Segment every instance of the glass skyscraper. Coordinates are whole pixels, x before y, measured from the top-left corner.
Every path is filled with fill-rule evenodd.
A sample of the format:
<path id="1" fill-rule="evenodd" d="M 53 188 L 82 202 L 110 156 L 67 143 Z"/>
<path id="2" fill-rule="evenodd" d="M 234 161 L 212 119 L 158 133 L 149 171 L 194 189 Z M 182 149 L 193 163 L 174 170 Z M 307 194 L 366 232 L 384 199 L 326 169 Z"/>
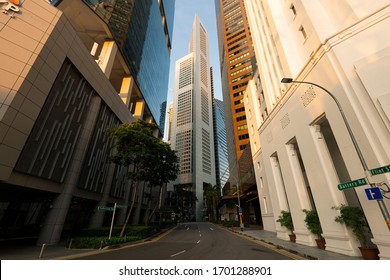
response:
<path id="1" fill-rule="evenodd" d="M 160 126 L 161 108 L 167 99 L 167 93 L 169 77 L 170 56 L 173 28 L 175 0 L 145 0 L 141 1 L 131 0 L 82 0 L 87 4 L 107 23 L 112 34 L 130 69 L 135 81 L 140 89 L 148 107 L 156 123 Z M 159 128 L 164 135 L 164 124 Z"/>

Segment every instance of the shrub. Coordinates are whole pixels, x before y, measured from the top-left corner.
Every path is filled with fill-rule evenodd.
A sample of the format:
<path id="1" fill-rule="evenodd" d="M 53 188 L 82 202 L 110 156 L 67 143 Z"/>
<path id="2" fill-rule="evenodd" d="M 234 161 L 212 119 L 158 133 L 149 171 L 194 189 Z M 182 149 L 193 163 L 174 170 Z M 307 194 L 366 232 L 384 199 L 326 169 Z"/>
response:
<path id="1" fill-rule="evenodd" d="M 294 227 L 291 214 L 289 211 L 282 210 L 281 213 L 281 215 L 279 215 L 278 220 L 275 220 L 278 222 L 283 226 L 285 227 L 293 233 Z"/>

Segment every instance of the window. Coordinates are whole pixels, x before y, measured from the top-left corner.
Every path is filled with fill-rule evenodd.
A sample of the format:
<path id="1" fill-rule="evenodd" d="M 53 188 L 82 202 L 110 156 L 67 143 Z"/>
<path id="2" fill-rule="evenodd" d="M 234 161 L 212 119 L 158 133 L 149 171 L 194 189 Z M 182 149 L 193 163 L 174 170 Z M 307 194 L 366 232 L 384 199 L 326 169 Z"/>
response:
<path id="1" fill-rule="evenodd" d="M 239 140 L 249 139 L 249 134 L 242 134 L 244 135 L 239 135 Z"/>
<path id="2" fill-rule="evenodd" d="M 295 17 L 297 13 L 294 5 L 292 4 L 291 3 L 290 9 L 292 12 L 294 16 Z"/>
<path id="3" fill-rule="evenodd" d="M 300 31 L 302 35 L 305 40 L 307 39 L 307 34 L 303 26 L 301 25 L 299 29 L 299 31 Z"/>

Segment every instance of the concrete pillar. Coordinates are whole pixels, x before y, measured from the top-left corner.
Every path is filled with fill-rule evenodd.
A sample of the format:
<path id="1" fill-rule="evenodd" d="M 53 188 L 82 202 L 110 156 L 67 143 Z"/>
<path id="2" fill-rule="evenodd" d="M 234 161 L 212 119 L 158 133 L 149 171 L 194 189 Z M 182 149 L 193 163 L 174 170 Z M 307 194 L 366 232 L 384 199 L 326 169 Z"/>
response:
<path id="1" fill-rule="evenodd" d="M 133 89 L 134 83 L 134 79 L 130 76 L 128 77 L 124 77 L 122 80 L 122 82 L 120 92 L 119 94 L 123 102 L 126 104 L 127 108 L 129 108 L 130 110 L 131 96 Z"/>
<path id="2" fill-rule="evenodd" d="M 109 197 L 112 180 L 115 168 L 115 164 L 111 163 L 107 174 L 107 177 L 103 192 L 103 194 L 102 198 L 98 204 L 98 208 L 100 206 L 106 206 Z M 99 211 L 96 209 L 91 219 L 90 223 L 89 228 L 98 228 L 102 226 L 103 224 L 105 212 L 103 211 Z"/>
<path id="3" fill-rule="evenodd" d="M 63 228 L 75 188 L 78 180 L 85 153 L 91 136 L 93 132 L 94 125 L 98 115 L 101 101 L 100 97 L 96 96 L 92 98 L 90 108 L 81 134 L 75 150 L 69 172 L 64 183 L 64 189 L 53 202 L 52 206 L 44 223 L 37 242 L 38 245 L 45 244 L 57 244 L 60 240 Z"/>
<path id="4" fill-rule="evenodd" d="M 98 64 L 108 79 L 110 77 L 115 58 L 116 55 L 118 50 L 116 43 L 113 41 L 105 41 L 102 48 L 100 55 L 99 54 Z"/>
<path id="5" fill-rule="evenodd" d="M 145 102 L 142 98 L 141 100 L 137 100 L 135 106 L 134 115 L 133 113 L 134 117 L 143 119 L 144 112 L 145 106 Z"/>

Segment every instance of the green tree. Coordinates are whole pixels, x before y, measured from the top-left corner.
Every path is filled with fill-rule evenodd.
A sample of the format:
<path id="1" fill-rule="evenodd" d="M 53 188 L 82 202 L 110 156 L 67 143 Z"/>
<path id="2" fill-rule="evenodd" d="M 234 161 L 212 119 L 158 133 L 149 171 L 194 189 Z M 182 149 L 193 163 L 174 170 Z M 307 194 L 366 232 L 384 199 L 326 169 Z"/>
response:
<path id="1" fill-rule="evenodd" d="M 212 186 L 211 184 L 207 184 L 204 188 L 204 196 L 206 201 L 207 209 L 209 216 L 210 220 L 216 220 L 218 219 L 217 214 L 218 210 L 217 208 L 221 199 L 221 193 L 220 188 L 216 185 Z"/>
<path id="2" fill-rule="evenodd" d="M 186 187 L 179 187 L 181 186 L 177 187 L 176 188 L 172 194 L 171 200 L 170 202 L 171 206 L 171 210 L 179 216 L 181 221 L 191 221 L 194 215 L 193 210 L 194 209 L 197 198 L 195 194 L 190 188 Z"/>
<path id="3" fill-rule="evenodd" d="M 151 164 L 147 165 L 146 171 L 148 175 L 148 180 L 152 186 L 159 186 L 159 198 L 158 203 L 150 216 L 150 218 L 158 207 L 159 213 L 160 217 L 159 221 L 160 227 L 162 222 L 162 205 L 163 187 L 168 183 L 176 179 L 179 172 L 179 159 L 176 153 L 176 151 L 172 150 L 169 144 L 159 140 L 150 146 L 150 153 L 147 155 L 151 156 L 149 160 Z"/>
<path id="4" fill-rule="evenodd" d="M 115 163 L 124 166 L 128 166 L 129 168 L 128 176 L 131 181 L 132 197 L 132 201 L 127 214 L 120 236 L 123 236 L 131 215 L 138 189 L 138 185 L 139 181 L 148 181 L 148 165 L 150 165 L 153 151 L 149 148 L 155 145 L 156 141 L 160 141 L 153 136 L 153 130 L 158 127 L 155 124 L 146 122 L 142 120 L 136 120 L 138 121 L 128 124 L 123 124 L 116 128 L 112 129 L 109 131 L 116 141 L 115 146 L 116 150 L 110 159 Z"/>

